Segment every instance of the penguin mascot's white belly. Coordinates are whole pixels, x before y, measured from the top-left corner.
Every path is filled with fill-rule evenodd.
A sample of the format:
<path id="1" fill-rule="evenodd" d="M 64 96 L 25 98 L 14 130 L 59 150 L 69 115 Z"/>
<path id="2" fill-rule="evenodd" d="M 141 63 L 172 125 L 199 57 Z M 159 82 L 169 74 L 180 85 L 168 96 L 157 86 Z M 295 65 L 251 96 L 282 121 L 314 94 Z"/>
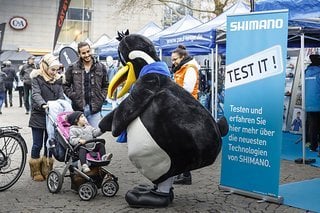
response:
<path id="1" fill-rule="evenodd" d="M 150 180 L 154 181 L 160 177 L 164 174 L 169 171 L 171 162 L 169 155 L 157 144 L 148 131 L 144 126 L 139 117 L 134 120 L 134 121 L 130 123 L 127 129 L 127 133 L 128 153 L 129 158 L 133 164 L 142 174 Z"/>

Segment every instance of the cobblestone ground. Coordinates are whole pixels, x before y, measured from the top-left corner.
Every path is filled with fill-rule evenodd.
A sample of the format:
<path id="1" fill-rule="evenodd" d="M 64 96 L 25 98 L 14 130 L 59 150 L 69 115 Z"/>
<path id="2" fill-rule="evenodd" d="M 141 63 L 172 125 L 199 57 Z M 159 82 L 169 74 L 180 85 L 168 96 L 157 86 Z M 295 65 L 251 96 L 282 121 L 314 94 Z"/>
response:
<path id="1" fill-rule="evenodd" d="M 240 212 L 284 212 L 293 213 L 306 211 L 297 208 L 266 202 L 260 203 L 255 199 L 235 194 L 226 194 L 218 189 L 220 177 L 220 167 L 221 161 L 219 156 L 216 162 L 212 165 L 198 170 L 192 171 L 193 179 L 193 184 L 189 186 L 175 186 L 174 192 L 175 196 L 174 202 L 169 207 L 162 209 L 135 209 L 128 206 L 124 198 L 127 190 L 131 189 L 138 184 L 144 183 L 151 184 L 137 170 L 130 162 L 127 156 L 127 144 L 116 143 L 110 132 L 101 136 L 107 140 L 107 151 L 114 154 L 113 160 L 108 167 L 108 170 L 118 177 L 120 188 L 116 196 L 109 198 L 102 195 L 100 190 L 97 196 L 89 202 L 81 201 L 77 193 L 70 188 L 70 178 L 65 178 L 61 192 L 54 194 L 49 193 L 45 182 L 33 182 L 30 177 L 28 164 L 26 165 L 24 173 L 17 183 L 12 188 L 0 193 L 0 212 L 90 212 L 178 212 Z M 28 160 L 30 156 L 31 142 L 31 132 L 28 123 L 29 116 L 25 114 L 24 108 L 17 107 L 18 103 L 16 91 L 14 97 L 14 107 L 3 108 L 3 113 L 0 117 L 0 126 L 15 125 L 22 127 L 20 131 L 22 135 L 26 140 L 29 152 Z M 280 182 L 285 183 L 320 177 L 320 169 L 306 165 L 299 165 L 289 161 L 282 161 Z M 54 166 L 62 171 L 64 164 L 57 161 Z"/>

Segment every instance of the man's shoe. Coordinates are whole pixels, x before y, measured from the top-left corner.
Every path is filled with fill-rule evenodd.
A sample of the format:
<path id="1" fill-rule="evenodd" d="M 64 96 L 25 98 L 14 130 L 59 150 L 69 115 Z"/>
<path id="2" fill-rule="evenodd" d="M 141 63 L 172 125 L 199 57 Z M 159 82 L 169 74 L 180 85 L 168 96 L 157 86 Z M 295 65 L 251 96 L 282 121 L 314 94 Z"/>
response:
<path id="1" fill-rule="evenodd" d="M 148 191 L 144 192 L 140 192 L 137 190 L 129 190 L 126 194 L 125 198 L 129 206 L 136 208 L 163 208 L 168 206 L 170 202 L 170 197 L 169 193 L 164 193 L 153 190 Z"/>
<path id="2" fill-rule="evenodd" d="M 174 180 L 173 184 L 190 185 L 192 184 L 192 179 L 191 175 L 189 176 L 184 176 L 183 174 L 179 174 L 181 175 L 176 176 Z"/>

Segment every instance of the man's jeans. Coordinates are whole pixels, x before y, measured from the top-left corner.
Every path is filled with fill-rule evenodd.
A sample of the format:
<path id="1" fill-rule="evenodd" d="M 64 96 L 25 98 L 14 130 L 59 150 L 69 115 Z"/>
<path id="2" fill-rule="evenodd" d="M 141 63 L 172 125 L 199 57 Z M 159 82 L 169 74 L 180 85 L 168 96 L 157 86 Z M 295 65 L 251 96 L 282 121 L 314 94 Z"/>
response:
<path id="1" fill-rule="evenodd" d="M 93 114 L 91 114 L 90 106 L 89 105 L 85 105 L 84 110 L 84 114 L 88 121 L 91 126 L 95 128 L 98 128 L 98 125 L 101 119 L 101 115 L 100 112 Z"/>

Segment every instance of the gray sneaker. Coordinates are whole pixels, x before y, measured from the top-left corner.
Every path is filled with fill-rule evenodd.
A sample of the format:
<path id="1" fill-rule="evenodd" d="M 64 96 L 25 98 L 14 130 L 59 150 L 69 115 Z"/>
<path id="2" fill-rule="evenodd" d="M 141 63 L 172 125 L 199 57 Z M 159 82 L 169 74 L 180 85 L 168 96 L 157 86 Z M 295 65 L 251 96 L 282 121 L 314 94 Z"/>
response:
<path id="1" fill-rule="evenodd" d="M 112 153 L 108 153 L 104 155 L 101 157 L 102 162 L 103 161 L 110 161 L 112 159 L 113 155 Z"/>

